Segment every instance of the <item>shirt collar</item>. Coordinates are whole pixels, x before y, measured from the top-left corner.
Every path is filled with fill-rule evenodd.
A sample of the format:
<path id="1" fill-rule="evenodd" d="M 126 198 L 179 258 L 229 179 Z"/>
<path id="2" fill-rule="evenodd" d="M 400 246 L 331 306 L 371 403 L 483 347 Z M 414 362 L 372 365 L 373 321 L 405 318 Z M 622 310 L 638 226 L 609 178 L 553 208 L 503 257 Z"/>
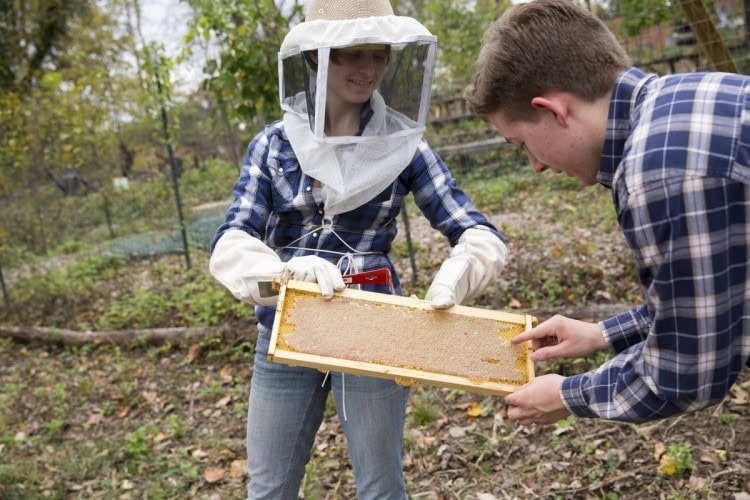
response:
<path id="1" fill-rule="evenodd" d="M 607 187 L 611 187 L 616 168 L 622 159 L 625 143 L 630 133 L 631 125 L 631 117 L 634 112 L 637 102 L 641 100 L 646 93 L 641 92 L 642 86 L 657 76 L 645 72 L 635 67 L 629 67 L 622 71 L 615 82 L 611 97 L 607 127 L 597 181 Z"/>

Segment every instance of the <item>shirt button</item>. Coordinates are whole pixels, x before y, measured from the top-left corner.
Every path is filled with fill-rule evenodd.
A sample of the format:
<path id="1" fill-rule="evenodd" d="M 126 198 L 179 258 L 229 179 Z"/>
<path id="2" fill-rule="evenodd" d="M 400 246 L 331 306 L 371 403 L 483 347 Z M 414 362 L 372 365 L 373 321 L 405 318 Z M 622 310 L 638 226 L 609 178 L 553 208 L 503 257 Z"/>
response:
<path id="1" fill-rule="evenodd" d="M 306 189 L 307 192 L 309 192 L 313 189 L 309 186 L 307 186 Z"/>
<path id="2" fill-rule="evenodd" d="M 279 167 L 281 168 L 278 168 L 278 173 L 283 173 L 283 168 Z"/>
<path id="3" fill-rule="evenodd" d="M 318 233 L 316 232 L 311 235 L 315 238 L 319 237 L 318 236 Z"/>
<path id="4" fill-rule="evenodd" d="M 318 213 L 322 215 L 324 213 L 323 210 L 318 210 Z"/>

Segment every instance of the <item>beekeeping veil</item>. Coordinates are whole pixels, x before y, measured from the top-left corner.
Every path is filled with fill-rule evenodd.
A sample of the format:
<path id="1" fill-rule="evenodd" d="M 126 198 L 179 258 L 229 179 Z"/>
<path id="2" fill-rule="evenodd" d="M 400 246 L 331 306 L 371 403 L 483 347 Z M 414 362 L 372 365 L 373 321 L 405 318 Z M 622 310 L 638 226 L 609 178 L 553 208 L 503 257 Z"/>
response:
<path id="1" fill-rule="evenodd" d="M 420 143 L 427 119 L 437 39 L 426 28 L 413 18 L 394 15 L 388 0 L 309 0 L 305 21 L 293 27 L 283 41 L 279 54 L 280 105 L 284 111 L 284 127 L 304 173 L 321 182 L 325 213 L 332 215 L 349 211 L 366 203 L 390 185 L 411 161 Z M 331 49 L 373 44 L 390 46 L 390 56 L 382 82 L 368 102 L 373 113 L 359 135 L 327 137 L 324 132 L 328 73 Z M 305 52 L 317 51 L 317 64 L 312 64 Z"/>

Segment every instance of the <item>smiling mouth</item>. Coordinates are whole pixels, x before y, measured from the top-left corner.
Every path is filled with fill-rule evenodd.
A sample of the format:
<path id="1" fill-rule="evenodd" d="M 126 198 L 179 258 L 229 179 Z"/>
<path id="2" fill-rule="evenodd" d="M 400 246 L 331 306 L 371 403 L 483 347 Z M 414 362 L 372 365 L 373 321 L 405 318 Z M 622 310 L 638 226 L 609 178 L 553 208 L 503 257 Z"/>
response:
<path id="1" fill-rule="evenodd" d="M 349 83 L 357 87 L 365 88 L 369 88 L 372 84 L 372 80 L 364 81 L 366 80 L 360 80 L 348 79 Z"/>

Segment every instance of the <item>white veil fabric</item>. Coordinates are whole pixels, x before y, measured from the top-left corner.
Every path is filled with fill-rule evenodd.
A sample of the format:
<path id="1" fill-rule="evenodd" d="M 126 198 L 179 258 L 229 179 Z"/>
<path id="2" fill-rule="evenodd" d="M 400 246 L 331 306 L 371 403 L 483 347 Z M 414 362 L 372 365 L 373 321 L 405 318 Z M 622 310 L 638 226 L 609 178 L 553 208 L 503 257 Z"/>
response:
<path id="1" fill-rule="evenodd" d="M 413 158 L 424 133 L 429 103 L 437 38 L 413 18 L 390 15 L 332 21 L 321 19 L 302 23 L 292 28 L 282 44 L 279 57 L 280 103 L 285 113 L 283 119 L 285 130 L 299 161 L 303 172 L 321 183 L 325 212 L 330 216 L 353 210 L 379 194 L 396 179 Z M 372 115 L 360 135 L 327 137 L 324 132 L 326 91 L 330 49 L 366 44 L 388 44 L 392 48 L 387 70 L 379 89 L 374 92 L 370 100 Z M 305 59 L 304 52 L 317 51 L 318 66 L 312 69 Z"/>

